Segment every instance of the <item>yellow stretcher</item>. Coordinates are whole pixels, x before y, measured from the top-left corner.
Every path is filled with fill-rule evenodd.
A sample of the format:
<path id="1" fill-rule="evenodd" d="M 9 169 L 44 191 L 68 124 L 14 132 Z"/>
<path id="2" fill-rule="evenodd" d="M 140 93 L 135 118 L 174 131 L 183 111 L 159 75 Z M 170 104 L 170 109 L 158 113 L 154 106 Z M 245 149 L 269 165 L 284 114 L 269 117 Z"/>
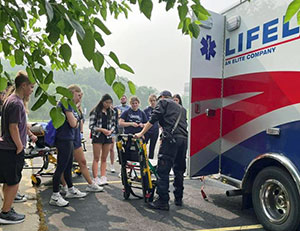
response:
<path id="1" fill-rule="evenodd" d="M 132 195 L 139 198 L 144 198 L 144 202 L 152 202 L 156 186 L 156 177 L 157 177 L 155 169 L 148 160 L 146 145 L 141 139 L 137 139 L 132 136 L 134 135 L 126 134 L 122 134 L 118 136 L 117 146 L 119 162 L 121 166 L 121 175 L 123 187 L 123 195 L 126 200 Z M 143 196 L 136 195 L 132 188 L 142 189 Z M 150 178 L 154 174 L 155 179 Z"/>

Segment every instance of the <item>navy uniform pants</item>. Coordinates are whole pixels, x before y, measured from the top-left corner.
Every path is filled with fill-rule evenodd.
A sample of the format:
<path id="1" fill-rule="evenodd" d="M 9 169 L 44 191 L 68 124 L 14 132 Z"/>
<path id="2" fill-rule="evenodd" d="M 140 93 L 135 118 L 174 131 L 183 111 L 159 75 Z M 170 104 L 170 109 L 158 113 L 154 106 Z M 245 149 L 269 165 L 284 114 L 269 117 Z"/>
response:
<path id="1" fill-rule="evenodd" d="M 182 199 L 184 187 L 183 188 L 184 173 L 186 169 L 186 160 L 187 142 L 187 138 L 175 137 L 176 142 L 171 144 L 169 140 L 163 140 L 160 147 L 158 156 L 157 173 L 158 177 L 157 182 L 157 194 L 159 195 L 159 199 L 163 202 L 168 202 L 170 198 L 169 195 L 169 175 L 171 168 L 173 168 L 174 176 L 174 184 L 173 182 L 174 190 L 173 192 L 176 199 Z"/>

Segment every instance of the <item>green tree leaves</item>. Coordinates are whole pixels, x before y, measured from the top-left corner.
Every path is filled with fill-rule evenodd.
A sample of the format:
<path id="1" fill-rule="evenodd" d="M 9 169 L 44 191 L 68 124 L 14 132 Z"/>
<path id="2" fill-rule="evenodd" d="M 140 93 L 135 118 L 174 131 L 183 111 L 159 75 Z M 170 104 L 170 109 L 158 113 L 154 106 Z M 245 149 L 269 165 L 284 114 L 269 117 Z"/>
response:
<path id="1" fill-rule="evenodd" d="M 134 74 L 134 71 L 130 68 L 132 67 L 130 67 L 126 64 L 122 63 L 124 64 L 120 64 L 120 68 L 129 72 L 133 74 Z"/>
<path id="2" fill-rule="evenodd" d="M 140 11 L 150 20 L 153 8 L 153 0 L 131 0 L 127 1 L 103 0 L 98 1 L 82 0 L 78 1 L 74 0 L 56 1 L 52 0 L 34 1 L 23 0 L 21 1 L 7 1 L 7 3 L 1 5 L 0 14 L 0 55 L 10 61 L 10 65 L 22 65 L 26 64 L 26 69 L 30 81 L 38 85 L 35 95 L 37 102 L 33 105 L 32 110 L 36 110 L 49 101 L 51 105 L 55 106 L 57 102 L 55 95 L 49 95 L 48 90 L 54 82 L 53 79 L 53 70 L 61 70 L 66 71 L 70 69 L 75 70 L 75 65 L 71 63 L 73 53 L 71 47 L 75 33 L 83 54 L 88 61 L 92 61 L 95 69 L 99 72 L 104 69 L 105 80 L 112 88 L 119 98 L 125 93 L 125 84 L 133 95 L 136 90 L 133 82 L 123 80 L 119 77 L 117 71 L 122 70 L 134 74 L 133 69 L 129 65 L 122 63 L 114 52 L 110 52 L 107 59 L 102 52 L 101 47 L 105 46 L 105 38 L 112 33 L 105 23 L 108 14 L 113 15 L 116 19 L 120 15 L 127 17 L 131 9 L 129 5 L 138 3 Z M 199 27 L 190 15 L 194 13 L 198 22 L 207 18 L 209 15 L 198 0 L 160 0 L 159 3 L 166 3 L 166 10 L 177 8 L 180 21 L 179 27 L 184 34 L 188 34 L 195 37 L 199 34 Z M 72 98 L 71 94 L 66 88 L 58 87 L 55 94 L 60 95 L 62 102 L 72 104 L 71 100 Z M 55 122 L 58 126 L 63 120 L 58 108 L 51 110 L 53 119 L 57 117 L 60 122 Z M 0 68 L 0 77 L 1 89 L 6 86 L 4 78 L 8 78 L 3 72 L 2 68 Z M 45 18 L 48 20 L 45 24 L 37 24 Z M 51 69 L 50 71 L 46 66 L 49 62 Z"/>
<path id="3" fill-rule="evenodd" d="M 97 51 L 94 55 L 93 60 L 93 64 L 95 69 L 96 69 L 99 73 L 104 62 L 104 57 L 101 53 Z"/>
<path id="4" fill-rule="evenodd" d="M 178 6 L 178 12 L 180 20 L 181 21 L 183 21 L 185 19 L 188 12 L 188 8 L 187 5 L 182 5 Z"/>
<path id="5" fill-rule="evenodd" d="M 110 58 L 119 66 L 120 66 L 120 63 L 115 53 L 114 52 L 110 52 L 109 55 Z"/>
<path id="6" fill-rule="evenodd" d="M 195 19 L 192 19 L 189 15 L 189 11 L 189 7 L 187 2 L 181 2 L 183 3 L 177 7 L 178 11 L 180 22 L 178 26 L 178 29 L 182 29 L 182 33 L 184 34 L 188 34 L 192 37 L 196 38 L 199 36 L 200 30 L 199 24 L 201 20 L 202 21 L 207 20 L 210 15 L 205 8 L 201 5 L 199 0 L 193 0 L 194 4 L 190 6 L 191 12 L 190 13 L 194 13 Z"/>
<path id="7" fill-rule="evenodd" d="M 61 95 L 69 99 L 72 99 L 73 97 L 73 96 L 72 92 L 68 91 L 70 90 L 66 88 L 61 86 L 59 86 L 56 88 L 56 92 Z"/>
<path id="8" fill-rule="evenodd" d="M 15 50 L 15 61 L 17 65 L 22 65 L 23 63 L 24 56 L 24 52 L 23 51 L 18 49 L 19 50 Z"/>
<path id="9" fill-rule="evenodd" d="M 132 81 L 128 81 L 127 84 L 128 82 L 128 86 L 131 94 L 135 95 L 136 91 L 136 88 Z"/>
<path id="10" fill-rule="evenodd" d="M 94 55 L 95 45 L 95 40 L 93 36 L 93 34 L 91 30 L 87 30 L 85 33 L 84 39 L 83 40 L 79 37 L 78 36 L 78 40 L 80 44 L 84 55 L 88 61 L 91 61 Z"/>
<path id="11" fill-rule="evenodd" d="M 141 0 L 140 7 L 141 12 L 149 19 L 151 18 L 152 8 L 153 10 L 153 4 L 151 0 Z"/>
<path id="12" fill-rule="evenodd" d="M 125 88 L 124 84 L 123 84 L 120 82 L 115 82 L 112 87 L 115 93 L 117 94 L 118 98 L 121 98 L 125 92 Z"/>
<path id="13" fill-rule="evenodd" d="M 103 23 L 99 18 L 94 18 L 94 24 L 98 26 L 106 35 L 110 35 L 111 33 L 110 31 Z"/>
<path id="14" fill-rule="evenodd" d="M 290 20 L 297 12 L 297 21 L 300 26 L 300 0 L 293 0 L 289 5 L 287 10 L 285 16 L 284 22 L 286 23 L 286 22 L 290 21 Z"/>
<path id="15" fill-rule="evenodd" d="M 59 52 L 60 50 L 60 54 L 63 58 L 66 63 L 69 63 L 72 53 L 70 46 L 68 44 L 64 44 L 60 47 Z"/>
<path id="16" fill-rule="evenodd" d="M 34 111 L 35 111 L 39 108 L 45 103 L 46 103 L 46 102 L 48 98 L 46 94 L 44 92 L 32 107 L 31 110 Z"/>
<path id="17" fill-rule="evenodd" d="M 81 39 L 82 40 L 84 39 L 85 35 L 85 31 L 81 25 L 77 20 L 73 19 L 70 20 L 68 16 L 67 18 L 69 23 L 70 23 L 74 30 L 76 30 L 77 33 Z"/>
<path id="18" fill-rule="evenodd" d="M 2 91 L 6 89 L 7 85 L 7 79 L 3 77 L 0 77 L 0 91 Z"/>
<path id="19" fill-rule="evenodd" d="M 115 80 L 116 72 L 114 68 L 112 67 L 108 67 L 110 68 L 104 68 L 105 78 L 105 82 L 106 80 L 107 84 L 111 86 L 114 80 Z"/>
<path id="20" fill-rule="evenodd" d="M 9 42 L 5 39 L 1 40 L 3 52 L 4 52 L 5 56 L 8 56 L 10 53 L 10 46 Z"/>
<path id="21" fill-rule="evenodd" d="M 53 125 L 56 129 L 63 125 L 63 124 L 65 120 L 65 116 L 62 112 L 62 109 L 59 107 L 53 107 L 50 111 L 50 116 L 52 120 Z"/>
<path id="22" fill-rule="evenodd" d="M 45 0 L 45 5 L 48 17 L 49 17 L 49 21 L 52 21 L 54 15 L 52 6 L 51 5 L 47 0 Z"/>

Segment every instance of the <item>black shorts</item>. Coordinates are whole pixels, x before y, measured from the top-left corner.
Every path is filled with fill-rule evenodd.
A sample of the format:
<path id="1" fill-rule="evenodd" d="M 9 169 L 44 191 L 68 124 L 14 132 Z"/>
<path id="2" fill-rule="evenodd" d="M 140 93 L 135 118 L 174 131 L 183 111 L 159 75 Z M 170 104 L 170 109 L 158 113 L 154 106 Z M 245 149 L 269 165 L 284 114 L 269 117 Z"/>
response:
<path id="1" fill-rule="evenodd" d="M 111 144 L 112 142 L 112 138 L 107 138 L 107 136 L 105 136 L 102 132 L 99 137 L 93 137 L 92 140 L 92 144 L 96 143 L 105 144 Z"/>
<path id="2" fill-rule="evenodd" d="M 0 183 L 4 183 L 10 186 L 15 185 L 19 183 L 22 177 L 22 172 L 24 164 L 24 150 L 20 153 L 17 155 L 15 150 L 0 150 Z"/>

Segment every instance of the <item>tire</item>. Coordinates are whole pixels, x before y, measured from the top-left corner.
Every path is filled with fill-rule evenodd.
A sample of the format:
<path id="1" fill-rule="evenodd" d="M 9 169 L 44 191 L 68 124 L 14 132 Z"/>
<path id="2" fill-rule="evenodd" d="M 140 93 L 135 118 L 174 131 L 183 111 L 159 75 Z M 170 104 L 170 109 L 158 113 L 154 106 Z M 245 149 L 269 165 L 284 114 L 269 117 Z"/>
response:
<path id="1" fill-rule="evenodd" d="M 144 156 L 144 155 L 143 151 L 140 155 L 140 171 L 141 177 L 142 189 L 144 201 L 147 203 L 149 198 L 148 199 L 147 195 L 149 192 L 149 182 L 148 175 L 144 170 L 146 167 L 146 160 Z"/>
<path id="2" fill-rule="evenodd" d="M 149 195 L 149 185 L 148 176 L 146 173 L 143 177 L 142 175 L 142 188 L 144 200 L 147 204 L 149 198 L 148 193 Z"/>
<path id="3" fill-rule="evenodd" d="M 126 167 L 127 166 L 123 165 L 121 167 L 121 176 L 123 187 L 124 185 L 123 192 L 123 196 L 125 200 L 129 199 L 130 195 L 130 187 L 131 187 L 128 182 L 127 172 Z"/>
<path id="4" fill-rule="evenodd" d="M 126 191 L 126 188 L 123 193 L 123 196 L 125 200 L 128 200 L 130 196 L 130 192 Z"/>
<path id="5" fill-rule="evenodd" d="M 299 226 L 300 222 L 300 206 L 299 193 L 296 186 L 294 181 L 288 173 L 284 170 L 278 167 L 271 166 L 264 169 L 259 172 L 254 181 L 252 192 L 252 199 L 253 205 L 258 221 L 263 225 L 265 229 L 275 231 L 292 231 L 296 230 Z"/>
<path id="6" fill-rule="evenodd" d="M 82 175 L 81 171 L 77 171 L 75 172 L 77 176 L 81 176 Z"/>
<path id="7" fill-rule="evenodd" d="M 37 187 L 40 186 L 41 182 L 41 178 L 39 177 L 34 176 L 34 180 L 31 181 L 32 185 Z"/>

